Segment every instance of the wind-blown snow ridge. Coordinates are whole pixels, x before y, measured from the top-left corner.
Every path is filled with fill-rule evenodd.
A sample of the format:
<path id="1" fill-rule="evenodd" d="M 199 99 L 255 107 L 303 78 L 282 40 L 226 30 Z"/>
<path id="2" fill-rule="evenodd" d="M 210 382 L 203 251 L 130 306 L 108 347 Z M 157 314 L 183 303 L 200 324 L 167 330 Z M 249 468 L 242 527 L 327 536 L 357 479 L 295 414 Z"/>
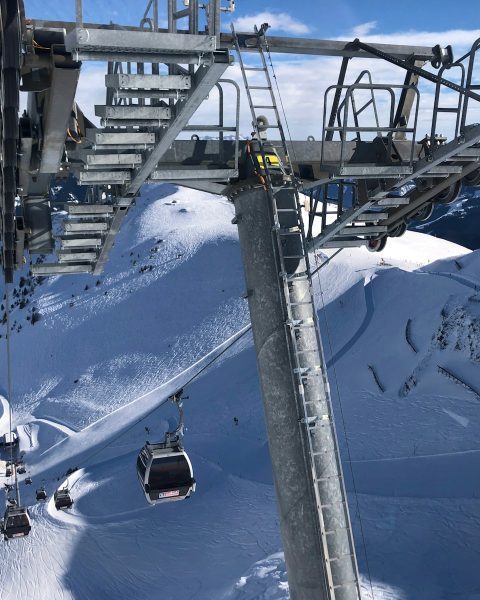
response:
<path id="1" fill-rule="evenodd" d="M 171 395 L 196 377 L 250 330 L 249 325 L 226 340 L 209 353 L 172 379 L 138 397 L 95 422 L 78 432 L 73 433 L 39 455 L 37 461 L 31 463 L 31 473 L 38 476 L 42 475 L 43 471 L 52 469 L 61 470 L 63 464 L 72 463 L 92 466 L 95 462 L 94 457 L 103 462 L 109 453 L 104 451 L 111 441 L 116 439 L 127 430 L 143 420 L 165 403 Z M 94 439 L 96 448 L 92 451 L 92 439 Z"/>

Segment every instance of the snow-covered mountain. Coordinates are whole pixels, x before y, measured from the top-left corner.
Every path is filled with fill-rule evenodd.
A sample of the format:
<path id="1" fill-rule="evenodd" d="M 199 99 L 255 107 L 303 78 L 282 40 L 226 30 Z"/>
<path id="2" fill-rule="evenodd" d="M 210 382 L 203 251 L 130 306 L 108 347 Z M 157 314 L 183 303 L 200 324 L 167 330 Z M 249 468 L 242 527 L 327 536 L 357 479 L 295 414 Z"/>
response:
<path id="1" fill-rule="evenodd" d="M 86 599 L 241 600 L 289 598 L 253 346 L 248 328 L 249 320 L 236 229 L 231 223 L 233 208 L 227 200 L 166 185 L 148 188 L 128 214 L 103 275 L 17 281 L 13 315 L 14 418 L 28 470 L 34 485 L 21 484 L 22 499 L 30 508 L 34 528 L 28 538 L 0 545 L 0 586 L 2 600 Z M 480 576 L 476 567 L 480 530 L 479 363 L 480 357 L 480 253 L 419 233 L 409 232 L 401 238 L 390 240 L 381 256 L 362 249 L 344 250 L 313 278 L 353 519 L 364 597 L 379 600 L 479 600 Z M 136 478 L 135 460 L 146 437 L 160 441 L 176 414 L 166 397 L 185 384 L 186 446 L 194 466 L 197 490 L 189 501 L 148 507 Z M 71 469 L 77 469 L 68 477 L 75 503 L 70 513 L 56 511 L 50 498 Z M 50 496 L 46 504 L 34 503 L 34 489 L 44 483 Z M 6 396 L 5 360 L 1 361 L 0 382 Z M 6 402 L 0 424 L 6 430 Z M 0 342 L 4 354 L 4 330 Z"/>
<path id="2" fill-rule="evenodd" d="M 430 219 L 424 223 L 420 222 L 415 222 L 410 225 L 411 230 L 427 233 L 431 235 L 457 243 L 473 250 L 480 248 L 480 233 L 478 225 L 478 221 L 480 217 L 480 188 L 464 187 L 461 192 L 457 200 L 450 205 L 435 205 L 434 211 Z"/>

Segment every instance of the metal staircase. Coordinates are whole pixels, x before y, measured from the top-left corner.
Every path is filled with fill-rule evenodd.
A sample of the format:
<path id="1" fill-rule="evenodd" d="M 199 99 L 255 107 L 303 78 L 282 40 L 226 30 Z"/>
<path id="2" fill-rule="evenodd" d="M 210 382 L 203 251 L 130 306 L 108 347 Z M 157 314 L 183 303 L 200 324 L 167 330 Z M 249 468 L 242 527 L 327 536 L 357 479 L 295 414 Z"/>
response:
<path id="1" fill-rule="evenodd" d="M 279 279 L 291 360 L 295 381 L 299 420 L 302 425 L 304 450 L 309 459 L 317 506 L 319 535 L 328 583 L 328 599 L 360 599 L 355 551 L 351 529 L 326 374 L 326 365 L 323 358 L 311 285 L 309 261 L 306 246 L 301 208 L 296 179 L 288 156 L 286 140 L 264 52 L 266 26 L 255 30 L 255 41 L 261 66 L 255 67 L 245 65 L 233 24 L 232 32 L 250 108 L 254 130 L 252 153 L 258 152 L 258 162 L 263 168 L 257 170 L 257 175 L 267 191 L 273 218 L 273 241 L 278 259 Z M 265 118 L 257 115 L 257 109 L 272 111 L 273 119 L 267 128 L 278 130 L 281 140 L 283 158 L 268 145 L 265 133 Z M 251 85 L 248 74 L 253 71 L 264 80 Z M 319 401 L 311 392 L 325 389 L 327 394 Z M 258 100 L 254 96 L 261 90 L 269 100 Z M 272 164 L 272 151 L 280 159 Z M 322 418 L 317 418 L 320 410 Z"/>
<path id="2" fill-rule="evenodd" d="M 69 215 L 64 224 L 65 234 L 58 239 L 58 262 L 32 265 L 34 275 L 70 273 L 100 272 L 127 209 L 145 182 L 202 180 L 228 183 L 230 179 L 238 176 L 238 155 L 233 166 L 217 164 L 213 169 L 203 165 L 161 164 L 161 159 L 181 132 L 192 129 L 187 123 L 214 86 L 218 86 L 223 74 L 231 62 L 228 50 L 216 50 L 216 35 L 200 34 L 169 34 L 153 31 L 126 31 L 77 27 L 66 36 L 66 49 L 78 60 L 108 60 L 108 71 L 105 77 L 106 105 L 95 105 L 95 115 L 101 119 L 102 128 L 77 131 L 71 137 L 76 145 L 68 154 L 69 165 L 80 185 L 93 186 L 110 198 L 111 205 L 106 206 L 102 219 L 98 219 L 97 206 L 86 207 L 87 211 L 79 215 L 75 206 L 68 206 Z M 235 127 L 208 125 L 208 131 L 219 131 L 222 140 L 224 130 L 232 130 L 238 141 L 238 118 Z M 191 65 L 187 71 L 180 65 Z"/>
<path id="3" fill-rule="evenodd" d="M 466 125 L 468 103 L 478 99 L 476 91 L 479 87 L 472 83 L 475 58 L 480 45 L 479 39 L 468 54 L 458 61 L 448 65 L 449 69 L 460 71 L 460 86 L 442 79 L 446 66 L 440 69 L 438 76 L 428 73 L 428 78 L 436 83 L 432 121 L 430 135 L 417 143 L 416 139 L 419 92 L 414 85 L 392 86 L 359 83 L 361 76 L 351 85 L 345 85 L 342 81 L 326 90 L 324 103 L 323 152 L 335 134 L 339 136 L 339 150 L 331 164 L 323 153 L 322 163 L 329 177 L 311 194 L 308 236 L 312 248 L 335 248 L 365 246 L 374 251 L 382 251 L 388 236 L 396 237 L 405 231 L 407 220 L 427 217 L 434 202 L 444 203 L 454 200 L 463 178 L 475 175 L 480 166 L 480 124 Z M 411 127 L 399 122 L 396 116 L 401 108 L 395 106 L 394 90 L 401 87 L 403 96 L 409 93 L 415 97 L 413 123 Z M 379 123 L 374 96 L 380 90 L 389 92 L 392 100 L 387 125 Z M 450 114 L 454 118 L 454 139 L 449 142 L 437 132 L 438 114 Z M 357 115 L 372 103 L 377 124 L 371 127 L 361 127 Z M 458 102 L 454 105 L 441 104 L 441 89 L 446 85 L 458 93 Z M 370 93 L 371 97 L 366 105 L 356 110 L 355 94 L 361 91 Z M 343 201 L 344 188 L 349 185 L 354 187 L 353 201 L 348 208 Z M 320 234 L 313 238 L 313 225 L 315 217 L 321 217 Z M 376 151 L 369 154 L 381 158 L 377 163 L 368 159 L 368 145 Z M 327 122 L 327 110 L 329 96 L 334 95 L 330 117 Z M 363 141 L 361 135 L 374 133 L 378 136 L 372 141 Z M 329 187 L 339 185 L 337 198 L 332 198 Z M 355 134 L 357 146 L 347 141 L 347 135 Z M 427 73 L 417 67 L 411 66 L 414 72 Z M 354 184 L 346 178 L 356 178 Z M 466 58 L 468 71 L 463 64 Z"/>

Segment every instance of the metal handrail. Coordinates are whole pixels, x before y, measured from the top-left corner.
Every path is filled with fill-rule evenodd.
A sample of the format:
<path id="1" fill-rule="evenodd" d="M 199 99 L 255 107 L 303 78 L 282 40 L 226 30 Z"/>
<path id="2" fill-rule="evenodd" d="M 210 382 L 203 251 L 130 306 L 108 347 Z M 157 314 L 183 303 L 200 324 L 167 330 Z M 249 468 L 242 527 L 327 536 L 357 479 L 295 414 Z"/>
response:
<path id="1" fill-rule="evenodd" d="M 480 88 L 480 86 L 472 86 L 472 82 L 473 70 L 477 51 L 480 49 L 480 38 L 478 38 L 473 44 L 469 53 L 461 58 L 463 59 L 468 57 L 469 59 L 467 75 L 466 82 L 466 87 L 468 90 Z M 470 99 L 467 95 L 463 102 L 463 107 L 461 121 L 459 130 L 461 136 L 463 133 L 465 128 L 468 108 L 468 104 Z"/>
<path id="2" fill-rule="evenodd" d="M 443 107 L 439 106 L 440 98 L 442 87 L 439 81 L 436 85 L 433 113 L 432 118 L 432 123 L 430 139 L 433 145 L 435 142 L 436 131 L 438 112 L 456 112 L 457 116 L 456 121 L 454 137 L 456 138 L 459 134 L 461 113 L 462 113 L 462 102 L 469 99 L 462 94 L 458 94 L 458 103 L 456 108 L 452 107 Z M 442 77 L 445 69 L 461 68 L 461 87 L 465 87 L 465 66 L 459 61 L 458 61 L 449 66 L 443 66 L 439 71 L 439 76 Z"/>
<path id="3" fill-rule="evenodd" d="M 219 131 L 219 136 L 220 156 L 223 156 L 223 150 L 224 132 L 227 131 L 235 132 L 235 170 L 238 171 L 239 165 L 239 146 L 240 108 L 240 99 L 241 93 L 239 85 L 234 80 L 226 78 L 221 78 L 216 84 L 219 94 L 219 120 L 218 125 L 204 125 L 196 124 L 188 125 L 185 129 L 189 131 Z M 224 126 L 224 104 L 223 89 L 221 85 L 224 83 L 231 84 L 235 89 L 236 94 L 235 109 L 235 125 L 230 127 Z"/>
<path id="4" fill-rule="evenodd" d="M 344 163 L 346 140 L 346 133 L 353 132 L 359 133 L 364 132 L 387 132 L 389 149 L 391 154 L 393 142 L 393 133 L 400 131 L 412 134 L 409 164 L 413 166 L 415 139 L 418 120 L 419 104 L 420 93 L 416 86 L 403 84 L 402 85 L 369 84 L 355 83 L 348 85 L 335 85 L 329 86 L 325 92 L 324 98 L 323 117 L 323 131 L 322 136 L 323 142 L 326 141 L 326 133 L 338 131 L 340 134 L 341 144 L 340 163 L 342 167 Z M 363 127 L 357 124 L 353 126 L 348 125 L 349 106 L 354 92 L 362 89 L 367 90 L 371 90 L 373 95 L 374 90 L 382 90 L 388 92 L 391 100 L 390 105 L 389 126 L 384 126 L 380 125 L 377 127 Z M 394 116 L 396 99 L 394 90 L 412 90 L 416 97 L 414 119 L 414 123 L 412 127 L 400 126 L 394 126 Z M 343 124 L 340 126 L 326 126 L 326 115 L 328 100 L 328 96 L 334 89 L 337 93 L 339 89 L 346 89 L 343 105 Z M 323 143 L 321 153 L 321 161 L 323 164 L 324 156 L 324 148 L 326 143 Z"/>
<path id="5" fill-rule="evenodd" d="M 358 116 L 367 108 L 372 104 L 376 123 L 379 128 L 379 120 L 377 108 L 373 90 L 372 88 L 371 93 L 371 99 L 362 106 L 358 111 L 356 110 L 354 96 L 352 96 L 352 104 L 354 120 L 357 127 L 358 125 Z M 355 81 L 354 84 L 360 83 L 364 76 L 368 76 L 368 83 L 373 86 L 373 80 L 370 71 L 364 69 L 360 74 Z M 341 112 L 344 107 L 346 101 L 346 97 L 340 104 L 337 111 L 337 121 L 340 127 L 342 125 L 341 120 Z M 357 134 L 357 139 L 360 140 L 360 131 Z"/>

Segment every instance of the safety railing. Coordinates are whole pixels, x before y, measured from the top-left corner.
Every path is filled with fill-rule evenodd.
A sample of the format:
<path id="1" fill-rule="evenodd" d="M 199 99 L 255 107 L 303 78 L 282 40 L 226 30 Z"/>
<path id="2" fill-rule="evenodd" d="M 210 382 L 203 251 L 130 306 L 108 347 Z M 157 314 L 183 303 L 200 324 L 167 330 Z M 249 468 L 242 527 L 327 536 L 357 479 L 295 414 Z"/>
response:
<path id="1" fill-rule="evenodd" d="M 219 152 L 219 162 L 224 163 L 224 149 L 225 133 L 229 134 L 235 138 L 235 165 L 234 167 L 237 171 L 239 167 L 239 142 L 240 112 L 240 86 L 233 80 L 224 78 L 219 80 L 216 86 L 219 98 L 218 117 L 218 124 L 207 125 L 199 124 L 195 124 L 187 125 L 183 131 L 208 132 L 218 132 Z M 225 125 L 225 108 L 223 84 L 228 84 L 232 85 L 235 91 L 235 125 Z M 192 136 L 193 139 L 198 139 L 195 133 Z"/>
<path id="2" fill-rule="evenodd" d="M 462 110 L 462 104 L 464 100 L 463 94 L 458 93 L 458 100 L 456 106 L 440 106 L 440 102 L 441 92 L 444 88 L 439 81 L 436 84 L 434 105 L 432 117 L 431 135 L 430 136 L 431 144 L 435 144 L 435 140 L 437 139 L 437 131 L 438 113 L 445 113 L 456 114 L 456 120 L 454 138 L 458 137 L 460 130 L 460 126 Z M 439 77 L 443 77 L 445 69 L 449 69 L 450 73 L 454 69 L 459 69 L 460 71 L 459 85 L 463 88 L 465 85 L 465 67 L 459 60 L 450 66 L 446 65 L 441 68 L 438 73 Z"/>
<path id="3" fill-rule="evenodd" d="M 409 166 L 413 165 L 416 131 L 417 129 L 420 93 L 415 85 L 394 85 L 355 83 L 350 85 L 334 85 L 327 88 L 324 98 L 323 119 L 323 140 L 321 156 L 322 163 L 324 162 L 325 142 L 328 138 L 332 139 L 336 132 L 339 136 L 341 141 L 340 166 L 344 166 L 347 140 L 347 134 L 354 133 L 357 140 L 361 140 L 361 134 L 373 133 L 386 139 L 388 156 L 393 156 L 393 134 L 399 132 L 406 134 L 411 134 L 409 158 Z M 355 107 L 354 93 L 359 91 L 370 91 L 373 95 L 377 91 L 386 92 L 390 100 L 388 114 L 388 125 L 377 124 L 371 126 L 359 125 L 358 120 L 358 110 L 353 125 L 349 124 L 350 107 Z M 395 125 L 396 90 L 412 91 L 415 96 L 413 126 Z M 341 112 L 339 107 L 340 125 L 326 125 L 326 119 L 329 96 L 333 93 L 337 93 L 345 89 L 345 97 L 341 104 Z"/>
<path id="4" fill-rule="evenodd" d="M 377 127 L 380 127 L 378 112 L 373 89 L 371 89 L 370 99 L 366 102 L 358 110 L 356 107 L 356 103 L 354 94 L 351 95 L 352 115 L 354 120 L 355 126 L 359 127 L 359 115 L 363 113 L 370 105 L 373 109 L 373 114 Z M 364 69 L 360 74 L 355 81 L 354 85 L 362 83 L 363 78 L 367 78 L 369 87 L 373 85 L 372 77 L 370 71 Z M 347 100 L 346 96 L 343 101 L 339 105 L 337 112 L 337 122 L 339 126 L 342 126 L 341 118 L 341 114 Z M 357 131 L 357 139 L 360 139 L 360 133 Z"/>
<path id="5" fill-rule="evenodd" d="M 477 84 L 473 82 L 475 62 L 479 48 L 480 50 L 480 37 L 473 44 L 471 49 L 468 54 L 457 61 L 459 62 L 468 57 L 468 66 L 465 86 L 467 90 L 477 91 L 480 90 L 480 78 Z M 462 133 L 465 129 L 470 98 L 466 95 L 463 102 L 462 114 L 459 129 Z"/>

